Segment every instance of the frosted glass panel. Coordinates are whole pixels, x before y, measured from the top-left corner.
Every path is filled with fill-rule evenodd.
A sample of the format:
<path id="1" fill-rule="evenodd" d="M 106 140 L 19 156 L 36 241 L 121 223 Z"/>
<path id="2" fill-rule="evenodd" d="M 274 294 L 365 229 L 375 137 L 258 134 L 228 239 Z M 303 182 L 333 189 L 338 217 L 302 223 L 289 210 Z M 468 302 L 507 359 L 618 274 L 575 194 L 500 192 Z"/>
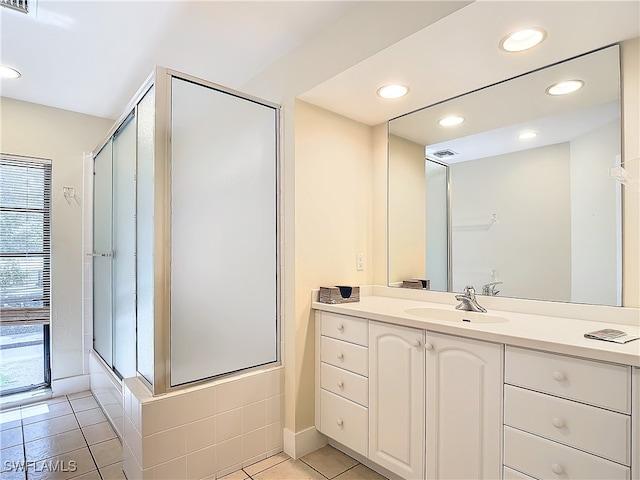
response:
<path id="1" fill-rule="evenodd" d="M 112 249 L 112 145 L 109 141 L 94 159 L 94 199 L 93 222 L 93 252 L 99 254 L 109 254 Z M 112 362 L 112 303 L 111 299 L 112 275 L 112 258 L 108 256 L 93 256 L 93 348 L 109 366 Z"/>
<path id="2" fill-rule="evenodd" d="M 113 367 L 122 378 L 135 376 L 136 368 L 136 338 L 135 327 L 136 323 L 135 276 L 135 243 L 136 225 L 135 221 L 136 209 L 135 176 L 136 154 L 136 123 L 134 118 L 121 128 L 113 140 L 113 159 L 114 165 L 113 188 L 114 227 L 113 296 L 114 341 L 113 350 Z"/>
<path id="3" fill-rule="evenodd" d="M 275 109 L 218 91 L 174 78 L 172 82 L 171 206 L 172 210 L 171 267 L 171 386 L 271 362 L 276 361 L 276 147 L 277 113 Z"/>
<path id="4" fill-rule="evenodd" d="M 431 161 L 426 160 L 426 263 L 426 276 L 430 281 L 430 289 L 440 291 L 447 291 L 448 285 L 448 184 L 447 174 L 448 167 Z"/>
<path id="5" fill-rule="evenodd" d="M 137 371 L 153 385 L 154 349 L 154 224 L 154 122 L 155 115 L 154 89 L 152 88 L 138 104 L 137 119 L 137 211 L 137 326 Z"/>

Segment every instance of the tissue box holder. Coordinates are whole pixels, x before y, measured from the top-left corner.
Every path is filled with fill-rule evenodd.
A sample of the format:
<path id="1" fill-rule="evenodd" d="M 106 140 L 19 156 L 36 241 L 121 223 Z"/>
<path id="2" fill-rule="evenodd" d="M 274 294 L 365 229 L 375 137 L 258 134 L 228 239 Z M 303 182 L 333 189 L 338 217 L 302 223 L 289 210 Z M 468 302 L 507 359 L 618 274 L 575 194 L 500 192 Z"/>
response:
<path id="1" fill-rule="evenodd" d="M 359 286 L 333 286 L 331 287 L 320 287 L 319 302 L 323 303 L 332 304 L 348 303 L 359 302 L 360 296 Z"/>

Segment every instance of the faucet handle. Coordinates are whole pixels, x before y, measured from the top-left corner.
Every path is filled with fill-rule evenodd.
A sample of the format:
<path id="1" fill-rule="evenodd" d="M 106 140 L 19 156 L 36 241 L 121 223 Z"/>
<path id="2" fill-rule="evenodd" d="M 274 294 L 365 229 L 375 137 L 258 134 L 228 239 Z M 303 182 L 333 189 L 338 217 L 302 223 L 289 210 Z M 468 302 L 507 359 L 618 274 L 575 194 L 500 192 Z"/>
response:
<path id="1" fill-rule="evenodd" d="M 475 295 L 475 290 L 473 286 L 466 286 L 464 289 L 464 294 L 468 295 L 470 296 Z"/>
<path id="2" fill-rule="evenodd" d="M 498 294 L 500 292 L 495 290 L 496 286 L 503 283 L 504 282 L 498 281 L 497 282 L 493 282 L 483 285 L 482 291 L 484 296 L 485 295 L 494 296 Z"/>

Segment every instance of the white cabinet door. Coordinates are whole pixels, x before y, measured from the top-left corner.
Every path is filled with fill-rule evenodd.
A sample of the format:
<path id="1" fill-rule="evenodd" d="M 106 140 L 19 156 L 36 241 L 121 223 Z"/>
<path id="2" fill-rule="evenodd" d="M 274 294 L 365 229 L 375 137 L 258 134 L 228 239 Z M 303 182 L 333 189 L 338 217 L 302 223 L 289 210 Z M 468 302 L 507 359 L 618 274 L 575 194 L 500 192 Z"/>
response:
<path id="1" fill-rule="evenodd" d="M 499 479 L 501 472 L 502 376 L 502 345 L 435 333 L 427 332 L 425 348 L 427 352 L 427 456 L 427 479 Z"/>
<path id="2" fill-rule="evenodd" d="M 422 479 L 424 474 L 424 383 L 425 376 L 424 331 L 374 322 L 370 322 L 369 327 L 369 459 L 406 479 Z"/>
<path id="3" fill-rule="evenodd" d="M 632 449 L 632 480 L 640 480 L 640 367 L 633 367 L 632 382 L 633 387 L 632 396 L 632 437 L 631 444 L 637 446 Z"/>

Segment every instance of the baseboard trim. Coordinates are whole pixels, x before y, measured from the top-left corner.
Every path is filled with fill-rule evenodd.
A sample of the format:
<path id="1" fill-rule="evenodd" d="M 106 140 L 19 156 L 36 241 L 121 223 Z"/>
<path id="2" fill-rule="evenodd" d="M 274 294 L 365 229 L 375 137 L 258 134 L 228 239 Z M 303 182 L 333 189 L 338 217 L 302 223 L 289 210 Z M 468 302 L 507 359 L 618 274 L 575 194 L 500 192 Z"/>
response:
<path id="1" fill-rule="evenodd" d="M 90 374 L 78 375 L 80 376 L 69 377 L 61 379 L 53 380 L 51 384 L 52 396 L 56 397 L 90 390 Z"/>
<path id="2" fill-rule="evenodd" d="M 286 428 L 285 427 L 283 434 L 284 452 L 292 458 L 297 459 L 322 447 L 327 444 L 327 437 L 316 430 L 316 427 L 311 427 L 296 433 Z"/>

